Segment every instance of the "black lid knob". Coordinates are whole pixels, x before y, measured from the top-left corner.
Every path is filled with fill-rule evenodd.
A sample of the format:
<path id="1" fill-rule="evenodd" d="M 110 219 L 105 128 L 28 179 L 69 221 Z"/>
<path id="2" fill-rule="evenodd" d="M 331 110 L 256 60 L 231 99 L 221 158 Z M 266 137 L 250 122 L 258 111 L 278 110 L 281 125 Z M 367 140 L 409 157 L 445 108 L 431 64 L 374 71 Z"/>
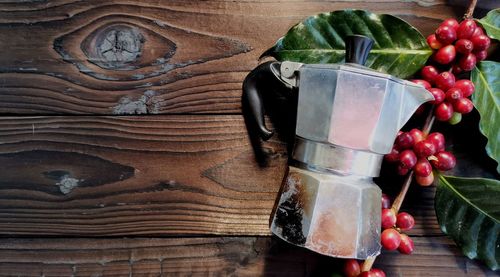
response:
<path id="1" fill-rule="evenodd" d="M 346 52 L 346 58 L 345 56 L 346 63 L 354 63 L 364 65 L 371 49 L 373 44 L 373 40 L 368 37 L 360 35 L 350 35 L 345 38 Z"/>

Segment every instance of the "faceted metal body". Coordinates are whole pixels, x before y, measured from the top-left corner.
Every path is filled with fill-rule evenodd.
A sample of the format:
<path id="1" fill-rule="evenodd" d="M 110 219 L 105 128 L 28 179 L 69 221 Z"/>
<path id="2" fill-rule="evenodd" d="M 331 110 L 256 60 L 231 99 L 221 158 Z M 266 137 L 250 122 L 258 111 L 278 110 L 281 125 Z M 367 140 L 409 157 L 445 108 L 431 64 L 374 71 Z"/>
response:
<path id="1" fill-rule="evenodd" d="M 433 96 L 421 86 L 355 65 L 303 65 L 284 61 L 281 65 L 281 71 L 286 78 L 296 77 L 296 79 L 284 79 L 289 85 L 299 87 L 296 133 L 296 139 L 289 169 L 283 181 L 281 193 L 276 202 L 271 221 L 271 229 L 274 234 L 289 242 L 329 256 L 347 258 L 365 259 L 380 253 L 380 226 L 381 192 L 371 179 L 379 175 L 383 155 L 390 152 L 397 133 L 420 105 L 427 101 L 433 100 Z"/>
<path id="2" fill-rule="evenodd" d="M 380 250 L 380 208 L 381 191 L 377 186 L 373 185 L 370 178 L 352 176 L 346 177 L 340 177 L 334 174 L 322 173 L 305 170 L 290 166 L 283 184 L 282 190 L 271 226 L 271 228 L 276 235 L 289 242 L 329 256 L 362 259 L 378 254 Z"/>

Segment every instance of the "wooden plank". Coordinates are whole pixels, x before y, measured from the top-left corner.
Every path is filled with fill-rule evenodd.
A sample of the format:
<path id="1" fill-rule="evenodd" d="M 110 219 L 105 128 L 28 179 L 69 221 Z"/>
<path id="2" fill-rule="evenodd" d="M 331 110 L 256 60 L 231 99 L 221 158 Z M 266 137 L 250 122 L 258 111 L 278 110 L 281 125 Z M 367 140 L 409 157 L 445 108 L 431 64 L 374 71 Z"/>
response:
<path id="1" fill-rule="evenodd" d="M 419 27 L 423 33 L 431 33 L 440 20 L 454 15 L 453 10 L 444 0 L 422 1 L 295 1 L 288 3 L 276 1 L 157 1 L 135 0 L 85 1 L 60 0 L 56 1 L 0 1 L 0 40 L 2 49 L 9 49 L 0 53 L 0 113 L 29 114 L 135 114 L 176 113 L 240 113 L 241 82 L 249 70 L 257 65 L 257 58 L 293 25 L 309 15 L 346 8 L 368 9 L 378 13 L 390 13 L 400 16 Z"/>
<path id="2" fill-rule="evenodd" d="M 173 275 L 208 276 L 330 276 L 333 272 L 338 271 L 343 261 L 316 254 L 301 248 L 291 246 L 276 238 L 234 237 L 217 237 L 213 238 L 98 239 L 0 239 L 0 276 L 130 276 L 168 276 Z M 413 255 L 403 255 L 393 252 L 382 255 L 376 262 L 375 267 L 384 269 L 389 276 L 494 276 L 493 272 L 489 271 L 479 262 L 469 260 L 461 255 L 454 244 L 444 237 L 414 237 L 416 249 Z"/>
<path id="3" fill-rule="evenodd" d="M 263 143 L 263 154 L 267 160 L 266 164 L 258 165 L 248 139 L 246 128 L 241 116 L 158 115 L 143 117 L 68 116 L 26 117 L 0 117 L 0 235 L 47 235 L 94 236 L 202 234 L 247 235 L 269 235 L 268 220 L 285 170 L 287 157 L 285 143 L 276 139 Z M 402 209 L 415 215 L 416 225 L 410 235 L 441 235 L 433 207 L 434 188 L 412 187 Z M 398 192 L 401 182 L 381 179 L 379 182 L 387 193 L 394 195 Z M 474 168 L 468 156 L 460 157 L 458 169 L 463 173 Z M 467 140 L 455 142 L 455 149 L 471 143 Z M 465 150 L 481 154 L 481 149 L 465 147 Z"/>

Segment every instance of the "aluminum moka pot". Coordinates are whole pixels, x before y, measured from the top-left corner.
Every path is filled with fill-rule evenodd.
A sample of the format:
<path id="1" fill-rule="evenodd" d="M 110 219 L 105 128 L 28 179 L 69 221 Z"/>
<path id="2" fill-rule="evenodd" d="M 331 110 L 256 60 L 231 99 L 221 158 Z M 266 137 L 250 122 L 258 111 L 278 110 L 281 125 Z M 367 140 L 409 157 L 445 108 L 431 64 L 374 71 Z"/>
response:
<path id="1" fill-rule="evenodd" d="M 260 65 L 247 76 L 243 85 L 243 107 L 261 137 L 267 141 L 273 134 L 264 124 L 264 108 L 260 88 L 268 76 L 273 76 L 291 90 L 289 94 L 298 93 L 298 98 L 295 140 L 287 171 L 270 220 L 271 231 L 285 241 L 333 257 L 364 259 L 380 253 L 381 190 L 371 179 L 378 176 L 384 155 L 390 152 L 397 133 L 421 104 L 434 99 L 431 93 L 419 85 L 363 67 L 373 42 L 371 39 L 363 36 L 351 36 L 346 39 L 346 64 L 305 64 L 293 62 L 268 62 Z"/>

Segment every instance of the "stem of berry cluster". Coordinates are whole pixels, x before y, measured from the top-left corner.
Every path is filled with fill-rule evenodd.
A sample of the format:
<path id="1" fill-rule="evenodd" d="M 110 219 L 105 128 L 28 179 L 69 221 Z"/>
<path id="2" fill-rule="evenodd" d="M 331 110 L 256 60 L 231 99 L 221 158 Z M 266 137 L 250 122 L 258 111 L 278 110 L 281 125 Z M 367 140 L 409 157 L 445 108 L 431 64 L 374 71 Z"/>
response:
<path id="1" fill-rule="evenodd" d="M 468 19 L 472 18 L 473 13 L 477 3 L 477 0 L 470 0 L 468 8 L 464 16 L 464 19 Z"/>

